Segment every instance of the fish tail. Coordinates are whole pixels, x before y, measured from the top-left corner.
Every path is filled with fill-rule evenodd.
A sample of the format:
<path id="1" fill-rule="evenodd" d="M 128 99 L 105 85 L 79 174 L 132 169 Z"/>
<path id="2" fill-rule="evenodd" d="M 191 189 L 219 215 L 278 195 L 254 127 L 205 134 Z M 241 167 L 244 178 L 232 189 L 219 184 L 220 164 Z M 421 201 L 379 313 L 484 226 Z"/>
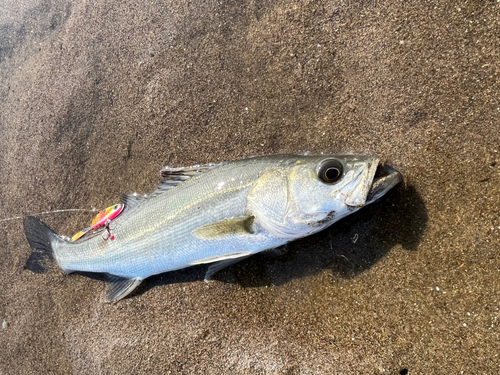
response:
<path id="1" fill-rule="evenodd" d="M 54 250 L 54 245 L 68 242 L 49 228 L 40 220 L 32 216 L 26 216 L 23 221 L 25 234 L 30 245 L 33 250 L 23 269 L 28 269 L 36 273 L 42 273 L 46 272 L 51 263 L 57 260 Z"/>

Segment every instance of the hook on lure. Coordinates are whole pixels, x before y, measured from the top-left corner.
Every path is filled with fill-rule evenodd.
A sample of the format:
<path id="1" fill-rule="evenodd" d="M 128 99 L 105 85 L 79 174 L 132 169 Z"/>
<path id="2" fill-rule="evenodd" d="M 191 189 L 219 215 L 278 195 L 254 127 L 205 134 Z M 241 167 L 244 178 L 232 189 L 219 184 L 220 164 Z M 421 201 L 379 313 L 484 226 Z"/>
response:
<path id="1" fill-rule="evenodd" d="M 99 213 L 93 220 L 90 226 L 75 234 L 71 239 L 74 242 L 78 240 L 84 236 L 91 231 L 99 230 L 102 226 L 106 232 L 103 236 L 104 241 L 105 240 L 109 239 L 114 241 L 115 237 L 110 227 L 111 221 L 115 219 L 123 210 L 124 206 L 123 204 L 116 204 L 109 207 Z"/>

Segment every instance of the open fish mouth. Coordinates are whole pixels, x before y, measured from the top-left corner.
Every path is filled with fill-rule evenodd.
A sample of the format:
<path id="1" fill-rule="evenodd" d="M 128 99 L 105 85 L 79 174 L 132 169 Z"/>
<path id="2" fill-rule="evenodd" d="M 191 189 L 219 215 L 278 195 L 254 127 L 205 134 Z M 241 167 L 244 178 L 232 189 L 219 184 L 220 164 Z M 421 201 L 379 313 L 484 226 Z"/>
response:
<path id="1" fill-rule="evenodd" d="M 379 199 L 395 186 L 399 183 L 403 181 L 403 177 L 401 173 L 389 166 L 378 165 L 373 179 L 372 184 L 368 193 L 365 204 L 369 204 Z"/>

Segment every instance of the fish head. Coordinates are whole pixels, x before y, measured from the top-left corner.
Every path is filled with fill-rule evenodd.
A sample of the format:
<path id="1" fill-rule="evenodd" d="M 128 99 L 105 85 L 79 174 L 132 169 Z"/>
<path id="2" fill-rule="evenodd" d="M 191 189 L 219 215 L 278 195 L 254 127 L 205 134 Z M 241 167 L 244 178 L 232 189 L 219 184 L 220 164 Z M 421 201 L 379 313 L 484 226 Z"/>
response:
<path id="1" fill-rule="evenodd" d="M 280 238 L 300 238 L 320 231 L 346 216 L 377 200 L 402 180 L 402 175 L 397 171 L 389 167 L 380 167 L 378 156 L 333 155 L 331 156 L 303 156 L 291 161 L 283 166 L 272 170 L 264 174 L 254 190 L 249 195 L 249 207 L 261 226 Z"/>

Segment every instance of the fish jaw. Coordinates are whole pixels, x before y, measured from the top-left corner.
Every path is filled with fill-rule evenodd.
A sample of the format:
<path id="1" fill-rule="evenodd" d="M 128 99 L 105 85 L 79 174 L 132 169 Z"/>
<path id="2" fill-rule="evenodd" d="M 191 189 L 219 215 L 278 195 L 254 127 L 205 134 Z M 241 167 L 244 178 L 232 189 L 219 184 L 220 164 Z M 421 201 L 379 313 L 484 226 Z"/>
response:
<path id="1" fill-rule="evenodd" d="M 345 205 L 352 208 L 360 208 L 364 206 L 372 186 L 372 182 L 376 172 L 379 160 L 378 156 L 367 156 L 365 160 L 354 163 L 351 167 L 351 176 L 345 176 L 351 178 L 351 181 L 342 189 L 343 194 L 346 196 Z M 351 189 L 353 185 L 355 189 Z"/>
<path id="2" fill-rule="evenodd" d="M 389 166 L 385 166 L 377 168 L 377 174 L 382 175 L 379 177 L 375 177 L 371 185 L 366 201 L 366 205 L 370 204 L 381 198 L 383 196 L 396 185 L 403 181 L 403 177 L 401 173 Z"/>

